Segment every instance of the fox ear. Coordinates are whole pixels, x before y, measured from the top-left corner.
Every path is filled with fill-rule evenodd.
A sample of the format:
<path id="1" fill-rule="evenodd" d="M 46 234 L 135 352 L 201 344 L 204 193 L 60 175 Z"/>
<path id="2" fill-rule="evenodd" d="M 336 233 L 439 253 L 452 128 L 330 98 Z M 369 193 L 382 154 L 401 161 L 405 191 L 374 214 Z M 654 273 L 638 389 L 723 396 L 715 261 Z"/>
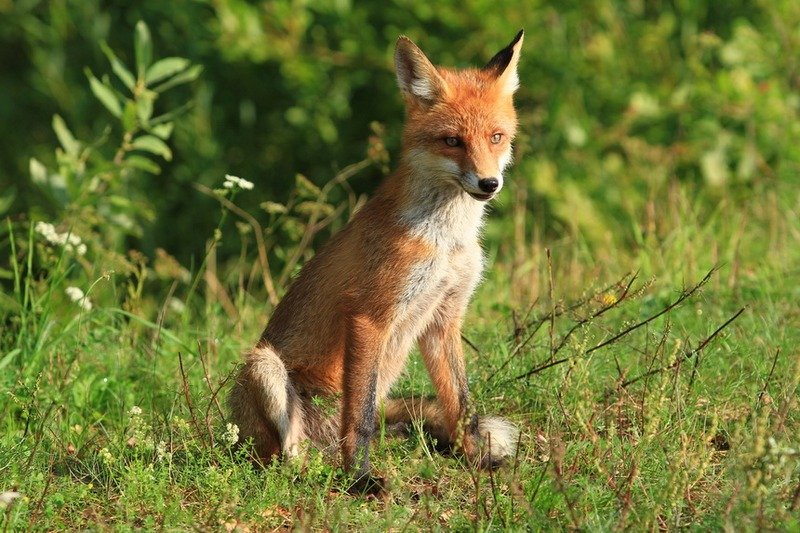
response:
<path id="1" fill-rule="evenodd" d="M 399 88 L 407 95 L 426 106 L 429 106 L 444 97 L 447 91 L 447 84 L 439 74 L 436 68 L 425 55 L 411 40 L 404 36 L 400 36 L 396 44 L 395 57 L 395 67 Z"/>
<path id="2" fill-rule="evenodd" d="M 519 86 L 519 78 L 517 72 L 517 66 L 523 41 L 524 31 L 521 29 L 514 39 L 510 44 L 495 55 L 483 68 L 483 70 L 494 74 L 504 93 L 510 94 L 515 92 Z"/>

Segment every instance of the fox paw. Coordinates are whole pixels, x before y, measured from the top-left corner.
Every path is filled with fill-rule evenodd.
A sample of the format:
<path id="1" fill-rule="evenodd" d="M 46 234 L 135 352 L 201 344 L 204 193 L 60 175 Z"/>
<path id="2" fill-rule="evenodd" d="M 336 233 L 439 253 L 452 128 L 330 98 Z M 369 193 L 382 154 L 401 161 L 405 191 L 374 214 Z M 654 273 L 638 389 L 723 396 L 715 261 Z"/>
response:
<path id="1" fill-rule="evenodd" d="M 351 484 L 347 491 L 350 495 L 372 497 L 382 499 L 388 494 L 389 490 L 388 482 L 382 477 L 377 477 L 368 473 L 360 476 Z"/>

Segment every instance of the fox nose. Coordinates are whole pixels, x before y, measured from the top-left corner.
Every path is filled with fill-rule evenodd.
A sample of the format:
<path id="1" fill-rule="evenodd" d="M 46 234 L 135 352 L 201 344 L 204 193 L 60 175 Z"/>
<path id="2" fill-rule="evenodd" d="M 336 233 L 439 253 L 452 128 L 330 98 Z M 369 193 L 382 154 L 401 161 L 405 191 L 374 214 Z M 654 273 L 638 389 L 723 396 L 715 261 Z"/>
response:
<path id="1" fill-rule="evenodd" d="M 499 184 L 499 180 L 496 178 L 484 178 L 479 180 L 478 185 L 482 192 L 491 193 L 495 192 L 498 188 Z"/>

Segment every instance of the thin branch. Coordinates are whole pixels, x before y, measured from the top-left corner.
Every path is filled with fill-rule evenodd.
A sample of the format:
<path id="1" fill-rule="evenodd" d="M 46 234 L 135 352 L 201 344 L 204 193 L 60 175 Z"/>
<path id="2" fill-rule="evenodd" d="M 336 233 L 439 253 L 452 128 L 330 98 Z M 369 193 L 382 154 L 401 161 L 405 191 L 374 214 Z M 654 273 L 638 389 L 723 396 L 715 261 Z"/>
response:
<path id="1" fill-rule="evenodd" d="M 288 282 L 290 277 L 293 272 L 296 265 L 318 231 L 330 223 L 342 210 L 335 210 L 333 214 L 327 218 L 318 226 L 317 219 L 320 214 L 320 210 L 316 209 L 311 215 L 301 238 L 300 242 L 286 263 L 279 278 L 279 286 L 285 286 Z M 346 167 L 331 180 L 322 187 L 315 201 L 317 203 L 326 202 L 328 193 L 336 186 L 343 184 L 350 178 L 371 164 L 370 160 L 367 159 L 350 165 Z"/>
<path id="2" fill-rule="evenodd" d="M 489 377 L 486 381 L 491 382 L 499 373 L 503 371 L 516 356 L 533 338 L 542 326 L 550 320 L 550 313 L 544 316 L 531 321 L 527 323 L 527 318 L 539 298 L 530 305 L 525 316 L 527 324 L 524 329 L 529 333 L 522 341 L 517 344 L 505 360 Z M 620 279 L 587 297 L 556 311 L 556 316 L 560 316 L 565 313 L 571 312 L 581 308 L 588 303 L 598 298 L 601 294 L 605 294 L 613 288 L 621 286 L 632 273 L 628 272 Z M 622 295 L 612 304 L 608 308 L 603 310 L 599 313 L 595 313 L 595 317 L 605 312 L 610 308 L 618 306 L 627 295 L 631 285 L 638 275 L 638 272 L 635 272 L 632 279 L 627 283 Z M 546 368 L 552 367 L 548 362 Z M 556 365 L 565 361 L 557 361 Z"/>
<path id="3" fill-rule="evenodd" d="M 206 362 L 203 356 L 203 350 L 198 339 L 198 357 L 200 361 L 203 372 L 205 382 L 209 390 L 213 395 L 213 389 L 212 391 L 210 376 Z M 206 411 L 206 415 L 204 419 L 205 424 L 212 447 L 214 446 L 214 436 L 209 415 L 210 409 L 210 403 Z"/>
<path id="4" fill-rule="evenodd" d="M 507 365 L 511 362 L 520 350 L 525 347 L 546 321 L 545 319 L 537 323 L 534 329 L 530 330 L 526 338 L 515 347 L 503 363 L 491 374 L 487 380 L 487 383 L 492 381 L 499 373 L 505 369 Z"/>
<path id="5" fill-rule="evenodd" d="M 217 397 L 222 388 L 230 381 L 236 370 L 234 369 L 233 371 L 229 372 L 225 378 L 221 380 L 216 389 L 212 391 L 212 395 L 207 406 L 205 416 L 208 424 L 210 417 L 210 411 L 212 406 L 216 405 L 220 417 L 224 420 L 225 416 L 217 399 Z M 211 390 L 210 384 L 208 382 L 209 390 Z"/>
<path id="6" fill-rule="evenodd" d="M 181 352 L 178 351 L 179 364 L 182 380 L 182 386 L 184 394 L 190 414 L 195 429 L 199 437 L 200 432 L 199 425 L 191 399 L 188 381 L 185 371 Z M 205 444 L 205 439 L 200 440 Z"/>
<path id="7" fill-rule="evenodd" d="M 629 271 L 623 275 L 620 279 L 615 282 L 608 285 L 602 289 L 593 293 L 585 298 L 577 300 L 565 307 L 556 308 L 556 319 L 564 314 L 573 312 L 587 305 L 588 303 L 598 299 L 602 295 L 607 293 L 614 288 L 622 286 L 626 280 L 632 273 Z M 542 317 L 539 317 L 527 323 L 526 328 L 530 328 L 534 324 L 538 325 L 543 322 L 550 321 L 550 312 Z M 532 303 L 526 316 L 526 321 L 534 305 L 538 302 L 538 299 Z M 638 275 L 637 271 L 634 275 Z"/>
<path id="8" fill-rule="evenodd" d="M 719 267 L 715 266 L 706 274 L 704 278 L 689 290 L 684 290 L 677 299 L 659 312 L 640 322 L 623 330 L 611 338 L 591 348 L 584 353 L 587 354 L 612 344 L 621 338 L 627 335 L 633 331 L 651 322 L 675 308 L 689 298 L 709 281 L 713 273 L 717 271 Z"/>
<path id="9" fill-rule="evenodd" d="M 636 377 L 622 383 L 619 387 L 624 388 L 652 375 L 668 370 L 676 368 L 685 361 L 697 355 L 724 329 L 739 317 L 747 308 L 743 307 L 720 326 L 710 335 L 699 344 L 697 348 L 684 352 L 683 356 L 679 357 L 672 363 L 666 366 L 646 372 Z"/>
<path id="10" fill-rule="evenodd" d="M 757 407 L 760 405 L 764 396 L 767 392 L 768 386 L 770 382 L 774 372 L 782 348 L 778 347 L 773 358 L 772 366 L 767 377 L 765 381 L 762 389 L 759 393 L 757 400 Z"/>
<path id="11" fill-rule="evenodd" d="M 479 355 L 480 355 L 481 351 L 479 347 L 469 339 L 462 333 L 461 336 L 462 341 L 464 342 Z"/>
<path id="12" fill-rule="evenodd" d="M 201 184 L 194 184 L 194 187 L 199 191 L 217 200 L 226 208 L 245 220 L 253 229 L 256 238 L 259 260 L 261 266 L 263 282 L 269 298 L 270 302 L 273 306 L 278 304 L 279 299 L 270 272 L 270 268 L 263 236 L 263 229 L 257 220 L 251 215 L 226 198 L 217 194 L 211 189 Z"/>
<path id="13" fill-rule="evenodd" d="M 620 303 L 628 297 L 631 288 L 638 276 L 638 272 L 633 274 L 619 297 L 612 303 L 608 304 L 589 316 L 579 321 L 564 335 L 552 354 L 551 357 L 554 357 L 563 347 L 572 334 L 578 329 L 587 323 L 602 315 L 611 309 L 618 306 Z"/>
<path id="14" fill-rule="evenodd" d="M 548 282 L 549 296 L 551 305 L 551 309 L 549 325 L 549 335 L 550 357 L 551 361 L 554 357 L 554 343 L 555 323 L 556 313 L 554 292 L 555 294 L 553 277 L 552 264 L 551 249 L 546 248 L 546 253 L 548 272 Z"/>
<path id="15" fill-rule="evenodd" d="M 703 279 L 691 288 L 683 291 L 678 298 L 663 309 L 638 323 L 626 328 L 610 338 L 585 351 L 583 355 L 587 355 L 595 351 L 612 344 L 634 331 L 646 325 L 667 313 L 678 306 L 693 295 L 710 280 L 713 273 L 717 271 L 719 267 L 715 266 L 705 275 Z M 569 356 L 557 360 L 553 360 L 538 366 L 508 381 L 523 379 L 527 378 L 542 371 L 570 360 L 573 356 Z M 633 275 L 635 280 L 636 274 Z M 705 346 L 701 345 L 700 349 Z M 711 339 L 706 339 L 706 342 Z"/>
<path id="16" fill-rule="evenodd" d="M 168 304 L 173 295 L 178 285 L 178 281 L 174 280 L 171 285 L 158 313 L 156 321 L 157 328 L 154 337 L 152 345 L 156 348 L 160 341 L 163 324 L 167 309 Z"/>

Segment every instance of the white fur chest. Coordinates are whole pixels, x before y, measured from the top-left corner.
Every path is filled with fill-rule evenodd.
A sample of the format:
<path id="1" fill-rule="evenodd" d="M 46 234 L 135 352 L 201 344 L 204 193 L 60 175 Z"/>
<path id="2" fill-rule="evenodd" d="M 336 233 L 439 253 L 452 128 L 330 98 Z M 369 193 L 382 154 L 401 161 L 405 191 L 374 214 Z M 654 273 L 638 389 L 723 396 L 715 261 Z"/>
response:
<path id="1" fill-rule="evenodd" d="M 435 250 L 434 254 L 412 266 L 400 297 L 400 315 L 411 313 L 422 318 L 429 316 L 430 308 L 435 308 L 448 293 L 465 291 L 471 293 L 480 276 L 483 258 L 478 239 L 483 223 L 485 204 L 475 200 L 460 191 L 456 194 L 451 190 L 433 189 L 425 195 L 420 194 L 411 205 L 401 214 L 401 221 L 407 228 L 410 236 L 421 238 Z"/>
<path id="2" fill-rule="evenodd" d="M 417 224 L 408 228 L 413 235 L 425 238 L 435 249 L 436 253 L 414 264 L 407 273 L 397 300 L 392 325 L 392 333 L 385 351 L 388 357 L 382 362 L 378 383 L 378 395 L 383 398 L 402 370 L 412 345 L 433 321 L 441 318 L 442 309 L 453 307 L 452 303 L 457 302 L 454 311 L 461 315 L 481 275 L 483 256 L 477 240 L 481 216 L 477 216 L 478 220 L 475 226 L 456 226 L 460 234 L 453 234 L 454 226 L 440 226 L 440 222 L 451 222 L 446 220 L 416 219 Z"/>
<path id="3" fill-rule="evenodd" d="M 444 253 L 476 243 L 483 225 L 485 203 L 473 199 L 461 191 L 435 189 L 424 193 L 420 193 L 401 215 L 401 221 L 409 230 L 410 235 L 423 239 Z"/>
<path id="4" fill-rule="evenodd" d="M 383 351 L 385 357 L 381 360 L 377 386 L 377 398 L 385 398 L 393 384 L 402 372 L 413 344 L 434 321 L 443 319 L 443 313 L 455 312 L 460 318 L 480 277 L 482 265 L 482 254 L 476 242 L 469 253 L 466 249 L 460 249 L 452 253 L 438 256 L 417 263 L 410 270 L 396 306 L 387 345 Z"/>

